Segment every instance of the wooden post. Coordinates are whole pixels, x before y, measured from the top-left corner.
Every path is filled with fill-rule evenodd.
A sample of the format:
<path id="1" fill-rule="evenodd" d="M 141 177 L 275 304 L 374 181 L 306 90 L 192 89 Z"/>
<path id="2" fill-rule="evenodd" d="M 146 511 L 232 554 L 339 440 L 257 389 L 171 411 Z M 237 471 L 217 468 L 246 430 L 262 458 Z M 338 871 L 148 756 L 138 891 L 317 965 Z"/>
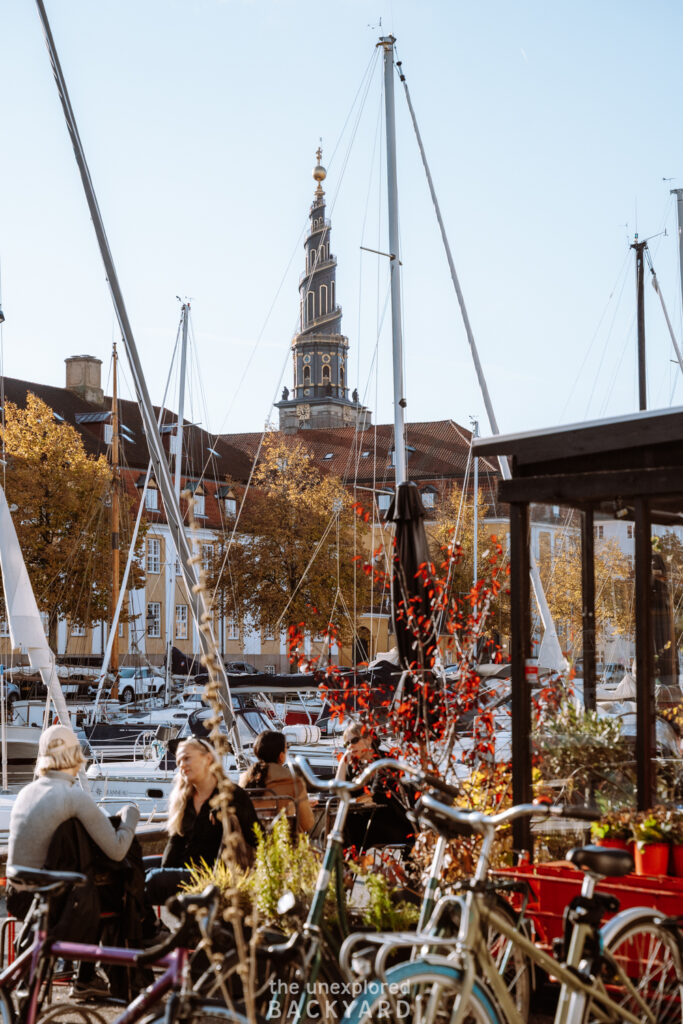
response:
<path id="1" fill-rule="evenodd" d="M 526 675 L 526 662 L 530 648 L 529 509 L 527 503 L 510 505 L 511 623 L 511 653 L 512 759 L 513 803 L 529 803 L 532 796 L 531 769 L 531 694 Z M 529 818 L 522 818 L 513 822 L 513 847 L 516 852 L 527 851 L 533 860 L 533 852 Z"/>
<path id="2" fill-rule="evenodd" d="M 637 719 L 636 740 L 637 774 L 637 805 L 639 810 L 649 809 L 655 802 L 656 780 L 656 767 L 654 760 L 656 753 L 653 632 L 651 613 L 650 584 L 652 556 L 650 515 L 647 500 L 637 498 L 635 503 L 635 606 Z"/>
<path id="3" fill-rule="evenodd" d="M 586 509 L 581 512 L 581 549 L 582 571 L 582 624 L 583 646 L 583 683 L 584 705 L 586 710 L 596 711 L 595 632 L 595 586 L 593 509 Z"/>
<path id="4" fill-rule="evenodd" d="M 639 407 L 641 411 L 647 409 L 646 370 L 645 332 L 644 297 L 644 251 L 647 247 L 647 241 L 640 242 L 636 241 L 630 246 L 635 250 L 636 256 L 637 313 L 638 364 L 639 396 Z"/>

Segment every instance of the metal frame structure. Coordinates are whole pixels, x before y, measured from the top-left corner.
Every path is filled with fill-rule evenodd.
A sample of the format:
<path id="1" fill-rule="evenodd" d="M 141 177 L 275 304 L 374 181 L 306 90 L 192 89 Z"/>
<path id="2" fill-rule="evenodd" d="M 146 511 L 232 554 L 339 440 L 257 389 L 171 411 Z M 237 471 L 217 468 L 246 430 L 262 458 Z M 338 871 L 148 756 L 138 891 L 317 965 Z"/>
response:
<path id="1" fill-rule="evenodd" d="M 510 506 L 512 721 L 513 803 L 523 803 L 531 800 L 531 690 L 525 674 L 526 660 L 530 655 L 529 506 L 536 503 L 560 504 L 581 512 L 583 653 L 585 704 L 595 709 L 596 689 L 595 656 L 595 603 L 593 521 L 596 511 L 634 522 L 637 709 L 637 799 L 639 810 L 653 805 L 656 785 L 655 698 L 655 674 L 651 582 L 651 525 L 683 525 L 683 409 L 676 408 L 539 431 L 474 440 L 473 455 L 509 457 L 512 477 L 498 482 L 498 499 Z M 528 819 L 515 822 L 514 847 L 533 853 Z"/>

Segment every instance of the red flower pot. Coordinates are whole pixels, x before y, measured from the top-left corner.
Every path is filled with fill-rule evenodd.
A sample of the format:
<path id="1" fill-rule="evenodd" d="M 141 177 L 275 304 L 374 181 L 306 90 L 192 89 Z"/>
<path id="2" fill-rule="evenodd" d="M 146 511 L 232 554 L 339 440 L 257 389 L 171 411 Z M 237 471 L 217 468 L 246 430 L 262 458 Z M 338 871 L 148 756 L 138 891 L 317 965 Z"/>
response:
<path id="1" fill-rule="evenodd" d="M 670 846 L 666 843 L 652 843 L 641 848 L 637 843 L 634 850 L 635 858 L 635 873 L 642 875 L 666 875 L 668 871 L 668 865 Z"/>
<path id="2" fill-rule="evenodd" d="M 598 840 L 597 846 L 607 848 L 629 850 L 630 846 L 629 842 L 626 840 L 605 838 Z"/>
<path id="3" fill-rule="evenodd" d="M 674 875 L 678 877 L 683 877 L 683 845 L 672 845 L 672 851 L 673 867 Z"/>

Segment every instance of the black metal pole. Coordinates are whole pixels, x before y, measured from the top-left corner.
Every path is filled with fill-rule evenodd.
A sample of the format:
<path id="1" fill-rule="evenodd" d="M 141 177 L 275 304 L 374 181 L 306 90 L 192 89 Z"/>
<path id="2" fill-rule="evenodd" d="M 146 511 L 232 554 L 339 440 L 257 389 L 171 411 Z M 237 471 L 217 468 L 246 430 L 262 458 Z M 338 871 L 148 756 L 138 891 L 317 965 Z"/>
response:
<path id="1" fill-rule="evenodd" d="M 637 804 L 640 811 L 654 806 L 656 785 L 656 768 L 654 760 L 656 752 L 654 675 L 654 653 L 650 597 L 651 589 L 650 582 L 652 557 L 650 511 L 646 499 L 637 499 L 634 504 L 635 513 L 635 589 L 636 655 L 636 702 L 637 716 L 636 739 L 637 777 Z"/>
<path id="2" fill-rule="evenodd" d="M 596 711 L 595 632 L 595 585 L 593 512 L 591 508 L 581 511 L 581 548 L 582 570 L 582 624 L 583 646 L 583 683 L 584 705 L 586 710 Z"/>
<path id="3" fill-rule="evenodd" d="M 644 411 L 647 407 L 645 334 L 644 295 L 644 251 L 647 247 L 647 241 L 639 242 L 635 241 L 631 246 L 636 252 L 637 315 L 638 355 L 639 410 Z"/>
<path id="4" fill-rule="evenodd" d="M 529 803 L 532 797 L 531 752 L 531 698 L 530 685 L 526 676 L 526 662 L 530 647 L 529 511 L 528 504 L 515 504 L 510 505 L 510 543 L 511 645 L 511 662 L 512 764 L 513 803 Z M 522 818 L 513 822 L 513 847 L 516 852 L 527 851 L 533 860 L 533 851 L 529 818 Z"/>

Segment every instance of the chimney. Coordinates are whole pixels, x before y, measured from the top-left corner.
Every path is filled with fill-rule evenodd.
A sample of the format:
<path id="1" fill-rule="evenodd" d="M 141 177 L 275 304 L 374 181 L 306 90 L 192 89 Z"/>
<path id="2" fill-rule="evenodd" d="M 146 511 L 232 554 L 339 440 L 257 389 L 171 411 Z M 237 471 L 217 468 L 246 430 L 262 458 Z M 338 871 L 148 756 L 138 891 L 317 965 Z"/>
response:
<path id="1" fill-rule="evenodd" d="M 88 355 L 78 355 L 66 359 L 66 388 L 86 401 L 99 406 L 104 406 L 104 395 L 101 385 L 101 369 L 102 361 L 98 358 Z"/>

